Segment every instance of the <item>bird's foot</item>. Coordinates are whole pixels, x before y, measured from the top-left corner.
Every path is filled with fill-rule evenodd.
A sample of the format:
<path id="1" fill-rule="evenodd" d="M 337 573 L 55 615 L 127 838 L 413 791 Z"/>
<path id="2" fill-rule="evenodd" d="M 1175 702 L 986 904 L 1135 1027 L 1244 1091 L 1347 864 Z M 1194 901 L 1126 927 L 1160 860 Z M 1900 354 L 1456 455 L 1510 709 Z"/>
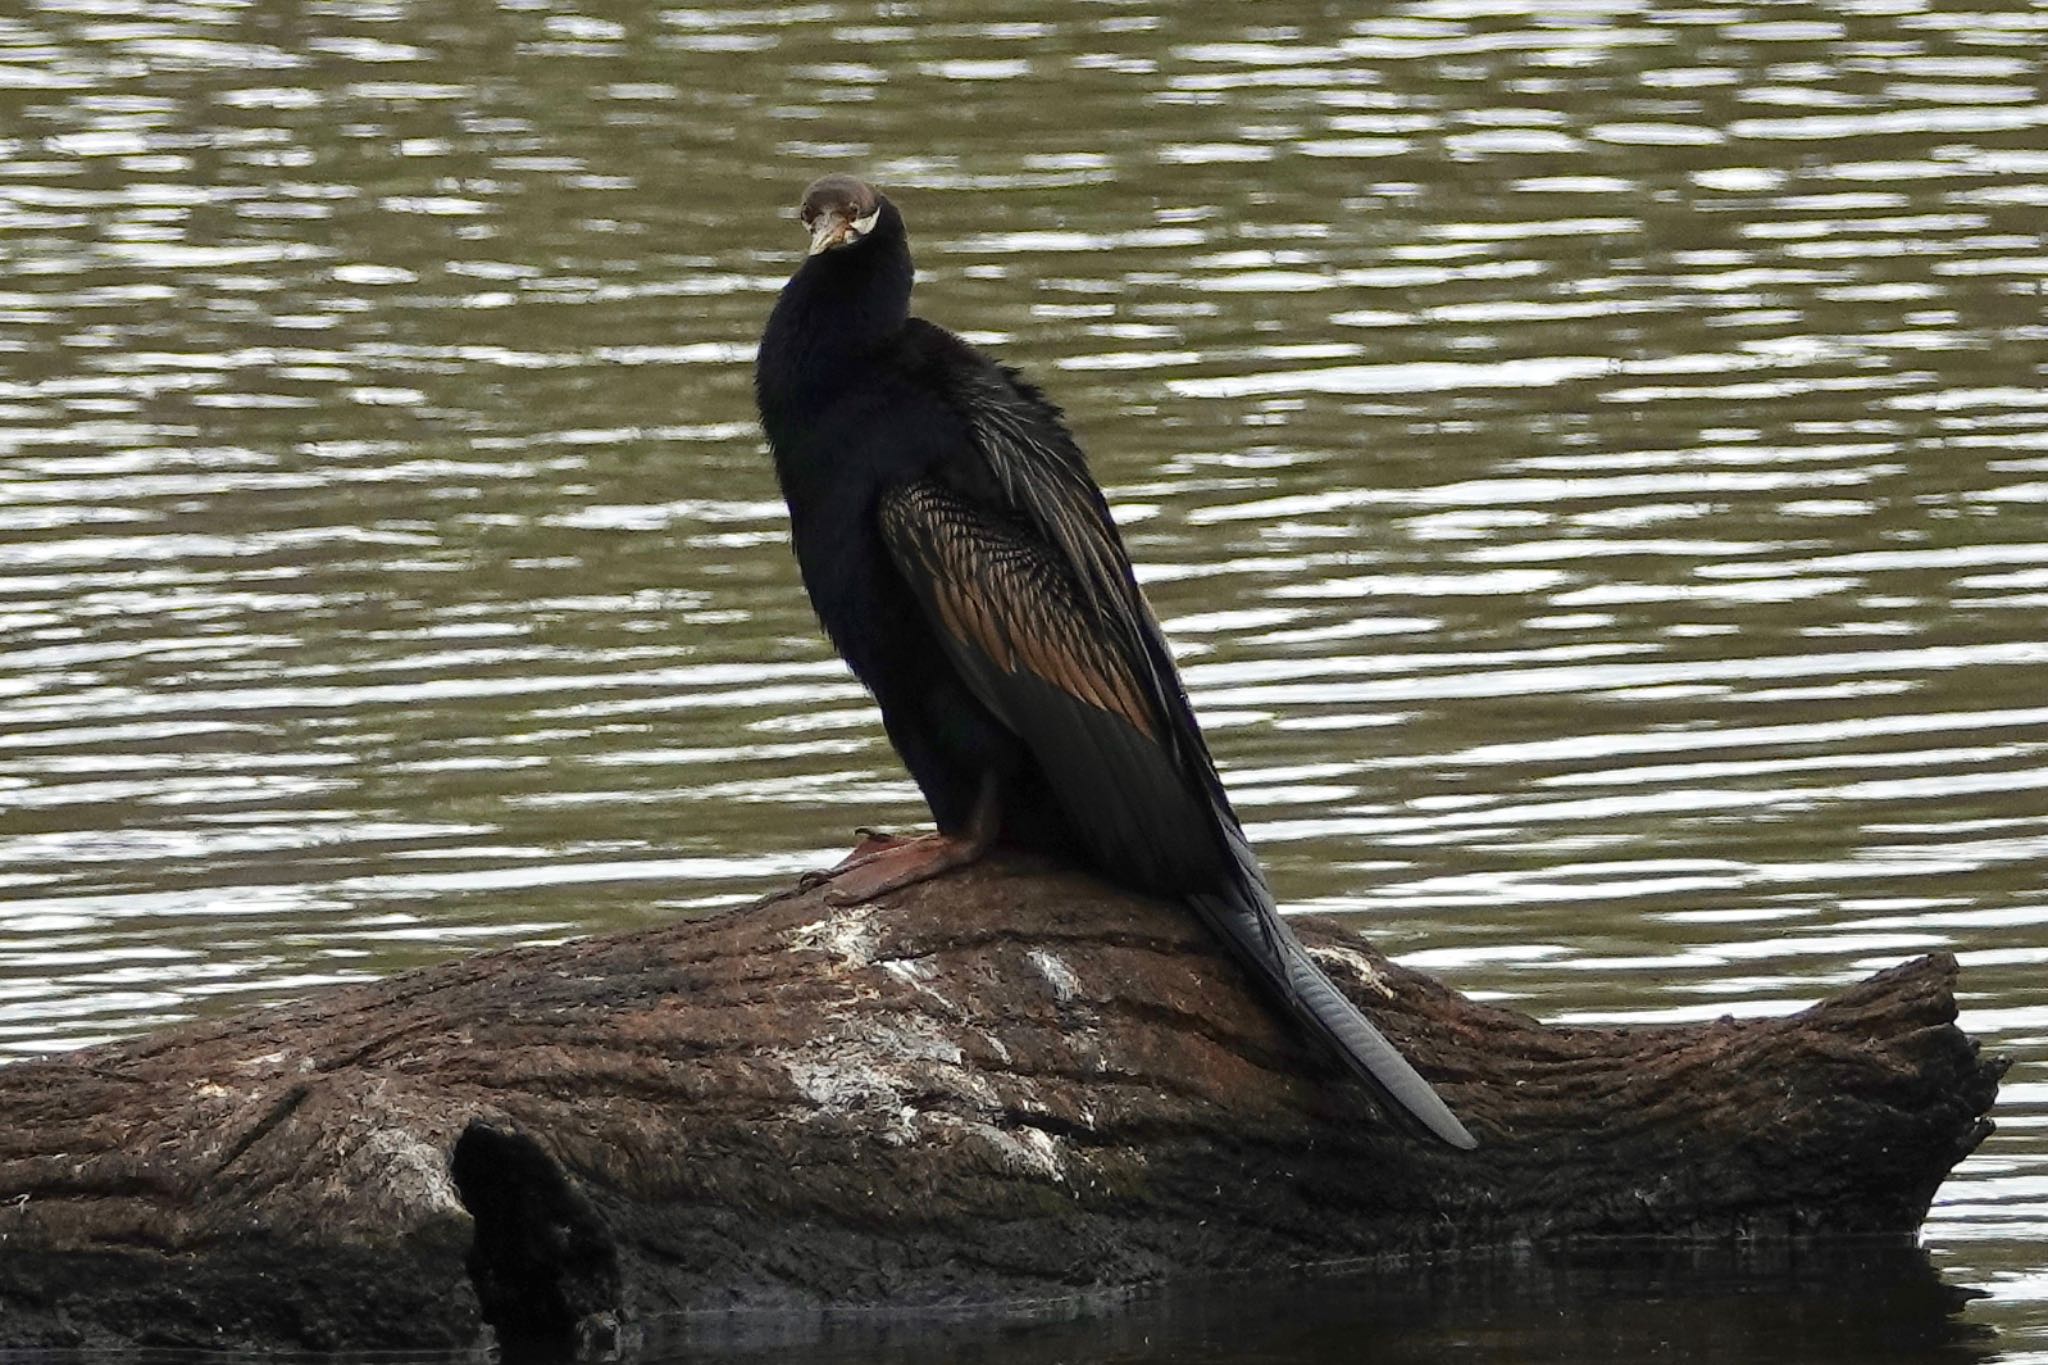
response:
<path id="1" fill-rule="evenodd" d="M 887 846 L 841 865 L 831 876 L 832 886 L 823 896 L 828 904 L 838 907 L 860 904 L 977 861 L 987 850 L 988 842 L 980 838 L 933 834 L 910 839 L 890 839 Z"/>
<path id="2" fill-rule="evenodd" d="M 800 884 L 814 886 L 829 881 L 832 887 L 824 893 L 825 902 L 836 907 L 857 905 L 979 860 L 994 844 L 999 826 L 997 788 L 993 778 L 985 775 L 971 811 L 964 834 L 935 833 L 906 839 L 867 826 L 855 830 L 862 839 L 849 857 L 821 877 Z"/>
<path id="3" fill-rule="evenodd" d="M 809 890 L 828 883 L 901 845 L 917 842 L 917 838 L 909 838 L 871 827 L 861 826 L 853 831 L 860 840 L 847 856 L 830 868 L 810 870 L 800 875 L 797 885 L 800 890 Z M 918 838 L 935 838 L 940 836 L 928 835 Z"/>

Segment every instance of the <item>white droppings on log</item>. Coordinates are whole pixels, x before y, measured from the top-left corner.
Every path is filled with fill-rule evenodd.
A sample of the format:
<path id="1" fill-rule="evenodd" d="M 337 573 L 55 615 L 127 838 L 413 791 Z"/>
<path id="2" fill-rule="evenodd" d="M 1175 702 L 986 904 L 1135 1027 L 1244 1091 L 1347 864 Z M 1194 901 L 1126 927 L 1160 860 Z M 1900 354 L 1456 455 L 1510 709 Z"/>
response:
<path id="1" fill-rule="evenodd" d="M 891 1147 L 941 1139 L 946 1131 L 990 1147 L 1007 1168 L 1024 1175 L 1066 1181 L 1066 1156 L 1057 1137 L 1040 1129 L 1008 1126 L 997 1121 L 1006 1106 L 1016 1101 L 968 1064 L 962 1049 L 940 1021 L 915 1013 L 864 1021 L 860 1035 L 826 1035 L 783 1063 L 794 1087 L 816 1108 L 818 1118 L 855 1119 L 871 1125 L 875 1137 Z M 972 1106 L 968 1114 L 929 1109 L 911 1101 L 941 1091 Z M 1008 1082 L 1012 1091 L 1029 1083 L 1013 1076 Z"/>
<path id="2" fill-rule="evenodd" d="M 1013 1167 L 1027 1173 L 1041 1174 L 1056 1180 L 1064 1180 L 1066 1175 L 1064 1157 L 1057 1139 L 1045 1130 L 1028 1126 L 1008 1129 L 983 1124 L 975 1126 L 980 1135 L 994 1146 Z"/>
<path id="3" fill-rule="evenodd" d="M 1352 949 L 1331 945 L 1317 945 L 1309 948 L 1310 955 L 1326 963 L 1342 963 L 1364 985 L 1388 1000 L 1394 999 L 1394 991 L 1367 957 Z"/>
<path id="4" fill-rule="evenodd" d="M 963 1060 L 962 1050 L 938 1021 L 915 1013 L 870 1021 L 865 1028 L 861 1047 L 872 1052 L 886 1064 L 927 1063 L 935 1062 L 958 1067 Z"/>
<path id="5" fill-rule="evenodd" d="M 882 1139 L 899 1145 L 910 1140 L 919 1111 L 907 1100 L 933 1089 L 933 1070 L 940 1067 L 952 1073 L 946 1086 L 957 1093 L 988 1103 L 993 1099 L 985 1080 L 963 1067 L 964 1053 L 935 1019 L 909 1013 L 895 1018 L 865 1021 L 857 1039 L 835 1034 L 821 1038 L 783 1063 L 794 1087 L 826 1117 L 866 1114 L 879 1121 Z"/>
<path id="6" fill-rule="evenodd" d="M 823 1113 L 841 1115 L 895 1101 L 895 1091 L 879 1073 L 862 1068 L 849 1059 L 818 1060 L 793 1058 L 785 1061 L 785 1069 L 799 1092 Z"/>
<path id="7" fill-rule="evenodd" d="M 386 1195 L 400 1208 L 423 1209 L 442 1214 L 468 1214 L 449 1173 L 448 1153 L 412 1133 L 396 1128 L 386 1128 L 370 1134 L 357 1153 L 374 1169 Z"/>
<path id="8" fill-rule="evenodd" d="M 948 1013 L 956 1016 L 961 1013 L 957 1005 L 948 997 L 926 984 L 931 977 L 937 974 L 937 965 L 930 958 L 899 958 L 884 960 L 879 964 L 885 971 L 914 990 L 945 1008 Z"/>
<path id="9" fill-rule="evenodd" d="M 1078 978 L 1067 964 L 1054 954 L 1042 948 L 1034 948 L 1027 954 L 1028 959 L 1052 989 L 1055 999 L 1061 1003 L 1069 1002 L 1078 993 L 1080 984 Z"/>
<path id="10" fill-rule="evenodd" d="M 871 964 L 874 941 L 873 906 L 864 904 L 842 909 L 822 919 L 799 926 L 789 932 L 789 942 L 794 947 L 819 951 L 829 954 L 848 967 L 864 967 Z"/>
<path id="11" fill-rule="evenodd" d="M 918 1115 L 928 1128 L 955 1133 L 955 1140 L 978 1142 L 992 1152 L 1008 1170 L 1022 1175 L 1041 1177 L 1064 1183 L 1068 1181 L 1067 1154 L 1059 1140 L 1050 1133 L 1030 1126 L 1007 1127 L 980 1118 L 965 1118 L 939 1110 Z"/>

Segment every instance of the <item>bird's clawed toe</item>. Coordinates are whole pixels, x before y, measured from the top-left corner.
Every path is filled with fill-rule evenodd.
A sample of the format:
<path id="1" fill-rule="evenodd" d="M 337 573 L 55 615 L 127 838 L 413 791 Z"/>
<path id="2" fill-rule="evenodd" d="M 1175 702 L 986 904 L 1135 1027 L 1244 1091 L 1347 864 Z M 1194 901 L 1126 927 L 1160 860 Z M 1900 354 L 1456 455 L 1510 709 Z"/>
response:
<path id="1" fill-rule="evenodd" d="M 966 837 L 933 834 L 911 839 L 897 840 L 840 865 L 824 898 L 828 904 L 841 907 L 860 904 L 940 875 L 978 860 L 988 850 L 989 840 L 974 834 Z"/>

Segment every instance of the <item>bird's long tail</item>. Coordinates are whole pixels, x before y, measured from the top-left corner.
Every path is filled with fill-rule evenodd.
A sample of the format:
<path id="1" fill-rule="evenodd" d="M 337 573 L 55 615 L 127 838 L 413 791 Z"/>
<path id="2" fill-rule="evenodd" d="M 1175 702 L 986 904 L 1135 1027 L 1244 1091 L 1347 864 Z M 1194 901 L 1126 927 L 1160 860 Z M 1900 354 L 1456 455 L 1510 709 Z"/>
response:
<path id="1" fill-rule="evenodd" d="M 1324 973 L 1281 918 L 1247 845 L 1238 849 L 1241 875 L 1227 891 L 1195 893 L 1185 898 L 1261 982 L 1303 1026 L 1326 1043 L 1366 1085 L 1389 1118 L 1411 1129 L 1419 1128 L 1455 1148 L 1468 1151 L 1478 1144 L 1431 1086 Z"/>

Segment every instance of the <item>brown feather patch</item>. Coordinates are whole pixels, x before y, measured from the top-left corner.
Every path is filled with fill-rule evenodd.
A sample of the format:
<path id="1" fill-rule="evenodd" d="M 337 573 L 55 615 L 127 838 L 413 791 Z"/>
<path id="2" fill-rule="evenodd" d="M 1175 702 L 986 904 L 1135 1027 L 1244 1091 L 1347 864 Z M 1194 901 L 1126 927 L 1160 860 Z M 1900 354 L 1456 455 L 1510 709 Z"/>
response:
<path id="1" fill-rule="evenodd" d="M 1096 618 L 1101 608 L 1087 598 L 1055 549 L 1037 542 L 1025 528 L 1003 524 L 1000 518 L 932 484 L 918 484 L 890 493 L 881 506 L 884 535 L 898 563 L 947 633 L 1006 673 L 1028 672 L 1082 703 L 1119 716 L 1156 742 L 1160 726 L 1132 664 L 1110 643 L 1118 634 Z"/>

